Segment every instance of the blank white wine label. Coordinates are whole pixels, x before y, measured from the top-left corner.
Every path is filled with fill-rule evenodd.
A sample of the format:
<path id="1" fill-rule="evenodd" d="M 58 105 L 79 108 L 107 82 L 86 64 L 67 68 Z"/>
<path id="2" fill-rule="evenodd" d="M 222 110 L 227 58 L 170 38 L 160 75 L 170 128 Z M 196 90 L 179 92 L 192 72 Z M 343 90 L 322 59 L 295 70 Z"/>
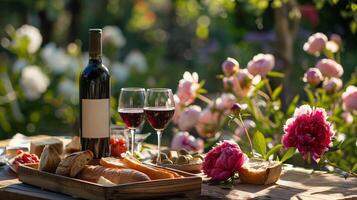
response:
<path id="1" fill-rule="evenodd" d="M 109 137 L 110 127 L 110 106 L 109 99 L 82 99 L 82 137 L 87 138 L 102 138 Z"/>

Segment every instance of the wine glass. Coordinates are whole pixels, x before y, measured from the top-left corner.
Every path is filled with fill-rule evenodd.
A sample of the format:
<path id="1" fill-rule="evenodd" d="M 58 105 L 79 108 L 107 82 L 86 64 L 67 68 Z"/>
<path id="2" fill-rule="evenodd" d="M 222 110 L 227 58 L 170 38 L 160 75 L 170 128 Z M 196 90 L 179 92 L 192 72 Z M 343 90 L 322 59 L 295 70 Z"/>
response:
<path id="1" fill-rule="evenodd" d="M 131 135 L 131 154 L 134 155 L 135 132 L 137 128 L 141 125 L 144 119 L 144 112 L 143 107 L 144 109 L 145 93 L 145 89 L 143 88 L 122 88 L 120 94 L 118 105 L 118 111 L 126 126 L 130 131 Z"/>
<path id="2" fill-rule="evenodd" d="M 145 99 L 145 103 L 144 112 L 147 120 L 152 128 L 156 130 L 158 138 L 158 151 L 156 163 L 161 164 L 160 150 L 161 140 L 161 136 L 163 131 L 167 126 L 174 114 L 175 110 L 173 95 L 171 89 L 163 88 L 152 88 L 147 90 L 147 93 Z"/>

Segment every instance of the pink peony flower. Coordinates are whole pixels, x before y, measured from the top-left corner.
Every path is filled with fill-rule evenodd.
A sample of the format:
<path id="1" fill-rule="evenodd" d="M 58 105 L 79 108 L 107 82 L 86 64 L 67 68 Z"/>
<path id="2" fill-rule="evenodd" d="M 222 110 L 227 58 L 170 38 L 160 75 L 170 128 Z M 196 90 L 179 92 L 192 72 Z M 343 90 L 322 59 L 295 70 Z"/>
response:
<path id="1" fill-rule="evenodd" d="M 303 50 L 313 55 L 319 55 L 321 51 L 323 51 L 325 47 L 326 43 L 328 40 L 327 36 L 324 34 L 319 32 L 314 34 L 309 37 L 307 42 L 303 45 Z"/>
<path id="2" fill-rule="evenodd" d="M 357 111 L 357 87 L 351 85 L 347 87 L 345 92 L 343 92 L 342 96 L 343 102 L 343 106 L 345 110 L 352 111 Z"/>
<path id="3" fill-rule="evenodd" d="M 330 41 L 332 41 L 339 45 L 340 47 L 342 44 L 342 39 L 340 35 L 335 33 L 333 34 L 331 34 L 330 37 Z"/>
<path id="4" fill-rule="evenodd" d="M 175 150 L 186 149 L 187 151 L 196 152 L 202 153 L 204 149 L 204 143 L 202 139 L 198 138 L 197 139 L 195 138 L 187 132 L 178 132 L 173 138 L 171 144 L 171 149 Z"/>
<path id="5" fill-rule="evenodd" d="M 225 140 L 220 143 L 215 147 L 209 151 L 204 159 L 202 166 L 202 170 L 207 176 L 212 178 L 211 181 L 224 181 L 229 179 L 236 172 L 237 172 L 246 161 L 247 157 L 241 150 L 238 144 L 232 141 Z"/>
<path id="6" fill-rule="evenodd" d="M 332 137 L 334 134 L 331 124 L 327 120 L 327 115 L 326 111 L 322 108 L 312 108 L 308 105 L 303 105 L 296 109 L 293 117 L 287 120 L 284 126 L 284 131 L 285 133 L 282 138 L 282 143 L 285 148 L 293 147 L 297 148 L 300 153 L 306 160 L 310 156 L 315 160 L 321 157 L 324 152 L 328 150 L 332 143 Z"/>
<path id="7" fill-rule="evenodd" d="M 185 72 L 183 76 L 183 79 L 180 80 L 179 83 L 176 93 L 180 100 L 181 104 L 188 105 L 192 103 L 195 100 L 199 86 L 198 80 L 199 78 L 197 73 L 195 72 L 193 73 Z"/>
<path id="8" fill-rule="evenodd" d="M 185 108 L 180 115 L 177 121 L 178 126 L 179 130 L 184 131 L 190 130 L 196 123 L 200 115 L 201 109 L 199 106 L 195 105 L 191 105 L 191 106 Z"/>
<path id="9" fill-rule="evenodd" d="M 239 97 L 241 97 L 250 96 L 250 95 L 254 88 L 252 85 L 253 79 L 254 77 L 249 73 L 247 69 L 243 69 L 239 71 L 237 75 L 233 76 L 232 83 L 232 89 L 233 93 Z"/>
<path id="10" fill-rule="evenodd" d="M 232 106 L 236 103 L 236 99 L 234 95 L 230 93 L 223 93 L 220 97 L 216 99 L 216 108 L 223 111 L 223 110 L 227 110 L 229 111 Z"/>
<path id="11" fill-rule="evenodd" d="M 322 73 L 321 73 L 319 69 L 315 68 L 309 68 L 304 75 L 303 81 L 308 83 L 314 86 L 318 85 L 319 84 L 320 84 L 323 79 Z"/>
<path id="12" fill-rule="evenodd" d="M 200 136 L 206 138 L 213 137 L 217 134 L 219 126 L 220 114 L 220 113 L 210 107 L 207 107 L 201 112 L 195 127 L 197 131 Z"/>
<path id="13" fill-rule="evenodd" d="M 262 76 L 264 76 L 273 69 L 273 68 L 275 64 L 275 59 L 273 55 L 269 54 L 259 54 L 255 56 L 254 55 L 253 59 L 248 62 L 247 67 L 248 70 L 250 74 L 254 75 L 254 76 L 258 74 Z"/>
<path id="14" fill-rule="evenodd" d="M 353 120 L 353 117 L 351 113 L 346 111 L 345 111 L 341 113 L 341 116 L 345 123 L 348 124 L 352 124 Z"/>
<path id="15" fill-rule="evenodd" d="M 316 66 L 321 72 L 324 76 L 330 77 L 334 77 L 338 78 L 342 76 L 344 72 L 342 66 L 335 61 L 331 59 L 324 58 L 317 62 Z"/>
<path id="16" fill-rule="evenodd" d="M 338 91 L 342 88 L 342 84 L 343 84 L 341 79 L 332 77 L 333 78 L 326 79 L 323 83 L 323 87 L 327 94 L 332 94 Z"/>
<path id="17" fill-rule="evenodd" d="M 239 69 L 239 65 L 238 61 L 233 58 L 228 57 L 223 63 L 222 65 L 222 69 L 224 73 L 226 76 L 230 76 L 236 73 Z"/>

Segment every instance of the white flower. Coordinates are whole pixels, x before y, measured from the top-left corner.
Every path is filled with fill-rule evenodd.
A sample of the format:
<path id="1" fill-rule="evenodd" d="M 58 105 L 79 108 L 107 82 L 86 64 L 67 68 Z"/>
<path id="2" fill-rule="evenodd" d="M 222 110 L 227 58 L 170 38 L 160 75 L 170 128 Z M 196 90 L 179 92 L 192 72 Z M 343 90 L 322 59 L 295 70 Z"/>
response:
<path id="1" fill-rule="evenodd" d="M 141 73 L 146 72 L 147 68 L 147 64 L 145 56 L 138 50 L 132 50 L 127 56 L 124 61 L 124 63 L 130 67 L 130 68 L 135 70 Z"/>
<path id="2" fill-rule="evenodd" d="M 103 44 L 112 44 L 117 47 L 122 47 L 126 44 L 126 40 L 122 33 L 122 31 L 116 26 L 105 26 L 103 29 Z"/>
<path id="3" fill-rule="evenodd" d="M 28 66 L 23 69 L 21 75 L 20 84 L 23 90 L 26 97 L 30 100 L 34 100 L 38 99 L 41 95 L 43 93 L 46 91 L 49 84 L 50 83 L 48 78 L 41 70 L 38 66 L 30 65 L 32 66 Z"/>
<path id="4" fill-rule="evenodd" d="M 30 53 L 34 53 L 38 50 L 42 43 L 42 36 L 40 32 L 36 27 L 30 25 L 24 24 L 26 25 L 22 25 L 19 29 L 16 30 L 16 37 L 19 38 L 14 40 L 15 43 L 18 42 L 18 39 L 22 40 L 23 38 L 27 38 L 28 40 L 27 51 Z M 15 44 L 15 46 L 18 46 L 20 44 Z"/>
<path id="5" fill-rule="evenodd" d="M 68 70 L 70 62 L 70 58 L 62 48 L 57 48 L 55 44 L 53 43 L 49 43 L 43 48 L 41 52 L 41 56 L 48 68 L 50 68 L 55 74 L 59 74 L 63 73 Z"/>
<path id="6" fill-rule="evenodd" d="M 58 89 L 59 94 L 64 96 L 65 98 L 70 99 L 70 100 L 72 103 L 76 103 L 78 99 L 78 89 L 76 85 L 73 80 L 69 79 L 63 79 L 59 84 L 57 89 Z"/>
<path id="7" fill-rule="evenodd" d="M 118 62 L 113 62 L 111 66 L 111 71 L 110 69 L 112 76 L 113 74 L 113 78 L 117 80 L 118 82 L 122 83 L 126 81 L 128 79 L 129 75 L 129 67 L 122 63 Z"/>

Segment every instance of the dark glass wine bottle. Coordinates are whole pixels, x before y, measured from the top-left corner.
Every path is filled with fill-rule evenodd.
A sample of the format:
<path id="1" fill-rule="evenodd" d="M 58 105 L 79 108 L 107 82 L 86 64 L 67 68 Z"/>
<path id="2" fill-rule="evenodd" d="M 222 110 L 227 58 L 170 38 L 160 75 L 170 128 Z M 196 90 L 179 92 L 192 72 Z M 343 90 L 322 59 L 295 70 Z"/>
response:
<path id="1" fill-rule="evenodd" d="M 89 48 L 89 63 L 82 72 L 80 76 L 80 126 L 81 148 L 83 150 L 91 150 L 94 154 L 94 158 L 98 159 L 99 158 L 109 156 L 110 152 L 109 148 L 110 132 L 110 77 L 108 69 L 102 64 L 102 29 L 90 29 L 89 32 L 90 43 Z"/>

